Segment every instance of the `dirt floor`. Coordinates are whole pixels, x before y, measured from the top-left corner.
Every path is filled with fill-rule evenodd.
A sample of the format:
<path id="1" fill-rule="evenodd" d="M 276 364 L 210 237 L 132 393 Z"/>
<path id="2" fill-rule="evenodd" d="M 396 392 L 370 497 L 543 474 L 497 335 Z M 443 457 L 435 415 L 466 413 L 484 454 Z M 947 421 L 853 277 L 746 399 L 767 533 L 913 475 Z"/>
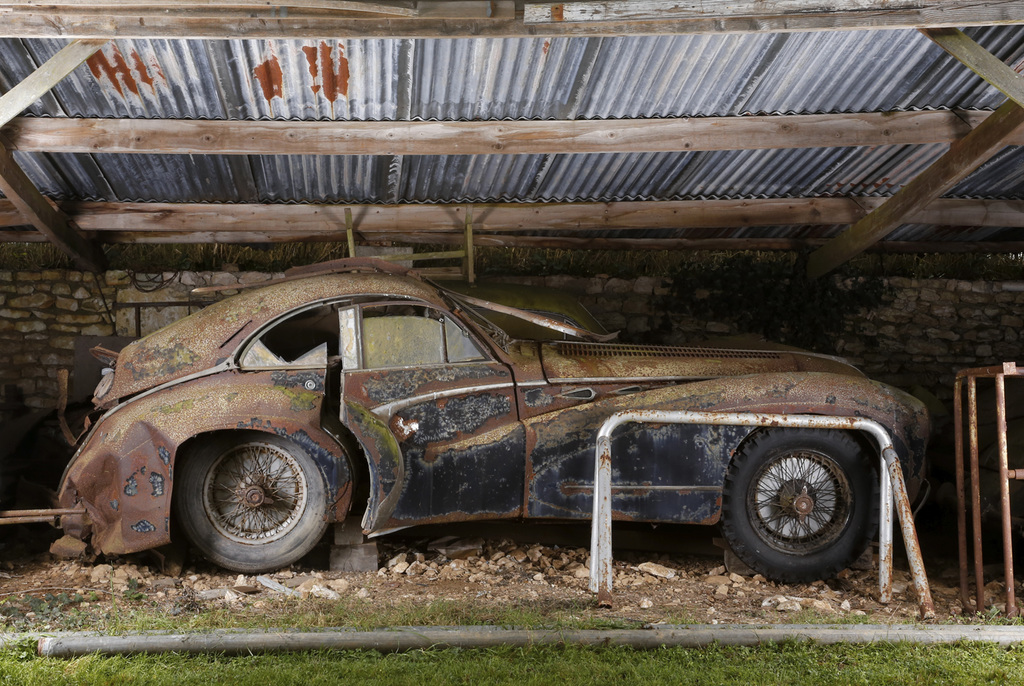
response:
<path id="1" fill-rule="evenodd" d="M 745 576 L 727 571 L 707 532 L 691 552 L 616 552 L 613 608 L 600 608 L 587 588 L 589 552 L 580 539 L 584 529 L 567 536 L 552 536 L 540 528 L 545 544 L 530 542 L 528 527 L 509 536 L 481 538 L 472 534 L 384 539 L 378 543 L 378 572 L 346 573 L 327 571 L 326 549 L 287 569 L 259 576 L 230 573 L 198 558 L 178 562 L 149 553 L 91 562 L 58 560 L 32 547 L 37 535 L 26 529 L 0 546 L 0 630 L 92 629 L 90 618 L 110 617 L 110 609 L 132 605 L 170 616 L 224 607 L 244 613 L 272 613 L 282 608 L 282 600 L 308 598 L 337 601 L 347 596 L 394 608 L 421 606 L 441 600 L 484 611 L 502 607 L 561 608 L 580 620 L 654 623 L 761 623 L 816 621 L 913 622 L 918 613 L 905 562 L 899 562 L 894 577 L 894 602 L 880 605 L 876 569 L 846 569 L 830 580 L 798 585 L 775 584 L 759 575 Z M 958 594 L 958 570 L 955 558 L 929 555 L 928 569 L 936 610 L 935 622 L 964 622 Z M 1006 599 L 1002 583 L 992 580 L 986 588 L 988 605 L 997 606 Z M 924 548 L 956 546 L 949 532 L 937 531 L 933 543 L 925 536 Z"/>

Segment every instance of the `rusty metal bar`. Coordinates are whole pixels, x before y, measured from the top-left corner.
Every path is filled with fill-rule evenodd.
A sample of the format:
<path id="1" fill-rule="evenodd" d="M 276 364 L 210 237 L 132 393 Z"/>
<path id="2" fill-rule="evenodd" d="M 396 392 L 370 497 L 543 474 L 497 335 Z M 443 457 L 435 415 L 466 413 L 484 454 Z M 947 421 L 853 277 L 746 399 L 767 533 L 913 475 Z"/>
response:
<path id="1" fill-rule="evenodd" d="M 971 419 L 969 427 L 972 497 L 972 519 L 974 538 L 974 549 L 975 571 L 976 580 L 983 580 L 983 562 L 981 520 L 980 476 L 978 436 L 977 380 L 974 376 L 968 380 L 968 407 Z M 976 589 L 976 599 L 975 610 L 979 611 L 984 608 L 984 593 L 983 584 L 979 583 Z"/>
<path id="2" fill-rule="evenodd" d="M 954 428 L 955 439 L 955 483 L 958 507 L 957 513 L 958 553 L 961 563 L 960 586 L 960 596 L 962 608 L 966 611 L 971 605 L 967 575 L 966 570 L 963 566 L 968 557 L 966 522 L 966 511 L 962 504 L 966 502 L 965 490 L 963 443 L 963 428 L 961 419 L 963 410 L 962 405 L 963 379 L 958 377 L 955 381 L 954 394 L 954 416 L 956 420 Z"/>
<path id="3" fill-rule="evenodd" d="M 611 434 L 619 425 L 631 423 L 690 424 L 854 430 L 866 432 L 874 438 L 879 450 L 880 469 L 879 578 L 881 601 L 886 604 L 892 599 L 891 576 L 893 510 L 895 500 L 922 618 L 934 617 L 934 608 L 901 468 L 889 434 L 879 423 L 864 418 L 746 413 L 672 411 L 648 410 L 615 412 L 604 422 L 598 434 L 595 461 L 593 517 L 592 522 L 590 591 L 597 593 L 599 604 L 610 605 L 612 586 L 611 511 Z"/>
<path id="4" fill-rule="evenodd" d="M 956 376 L 954 401 L 956 453 L 955 463 L 957 484 L 961 601 L 964 613 L 980 612 L 985 608 L 984 587 L 984 566 L 982 544 L 980 451 L 978 429 L 977 378 L 990 378 L 994 380 L 996 405 L 996 433 L 999 464 L 999 484 L 1006 595 L 1005 614 L 1012 618 L 1019 614 L 1015 596 L 1009 480 L 1024 478 L 1024 470 L 1009 470 L 1008 465 L 1008 454 L 1005 385 L 1005 377 L 1024 377 L 1024 372 L 1013 362 L 1006 362 L 1001 365 L 961 370 Z M 963 462 L 963 420 L 962 395 L 964 379 L 968 383 L 968 439 L 970 456 L 971 504 L 975 585 L 975 600 L 972 604 L 969 598 L 969 588 L 966 531 L 967 500 L 963 483 L 965 479 L 965 466 Z"/>
<path id="5" fill-rule="evenodd" d="M 1012 538 L 1012 534 L 1009 492 L 1009 481 L 1007 477 L 1008 467 L 1007 429 L 1005 400 L 1005 374 L 999 374 L 995 377 L 997 437 L 999 464 L 999 479 L 1004 556 L 1004 571 L 1006 582 L 1006 599 L 1005 612 L 1008 617 L 1017 617 L 1017 609 L 1015 600 Z"/>
<path id="6" fill-rule="evenodd" d="M 0 525 L 7 525 L 33 523 L 43 523 L 52 522 L 61 516 L 70 515 L 82 515 L 86 514 L 86 510 L 78 508 L 52 508 L 48 509 L 8 510 L 0 511 Z"/>

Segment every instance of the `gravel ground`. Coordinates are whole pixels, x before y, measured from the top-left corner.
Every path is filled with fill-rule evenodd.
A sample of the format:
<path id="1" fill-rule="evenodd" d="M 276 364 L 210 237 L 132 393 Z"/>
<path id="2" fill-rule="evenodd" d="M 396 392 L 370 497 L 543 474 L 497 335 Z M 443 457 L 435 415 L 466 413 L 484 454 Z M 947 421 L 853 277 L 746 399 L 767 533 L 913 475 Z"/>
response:
<path id="1" fill-rule="evenodd" d="M 648 623 L 762 623 L 821 621 L 906 622 L 918 617 L 908 573 L 898 568 L 894 575 L 894 601 L 888 605 L 878 603 L 877 570 L 845 570 L 831 580 L 795 585 L 776 584 L 759 575 L 744 576 L 726 571 L 720 556 L 619 552 L 615 560 L 614 607 L 600 608 L 587 588 L 589 551 L 580 547 L 533 544 L 520 540 L 447 537 L 441 540 L 399 539 L 379 543 L 379 572 L 341 573 L 300 565 L 260 576 L 233 574 L 197 558 L 175 574 L 162 572 L 156 555 L 142 554 L 92 562 L 58 560 L 17 543 L 0 550 L 0 629 L 14 630 L 82 629 L 122 606 L 172 616 L 223 607 L 243 613 L 282 613 L 304 599 L 321 607 L 348 597 L 393 607 L 415 607 L 442 600 L 483 611 L 511 606 L 533 609 L 551 617 Z M 956 563 L 929 561 L 930 583 L 936 606 L 936 622 L 964 621 L 958 597 Z M 992 605 L 1003 599 L 1003 585 L 993 580 L 986 588 Z"/>

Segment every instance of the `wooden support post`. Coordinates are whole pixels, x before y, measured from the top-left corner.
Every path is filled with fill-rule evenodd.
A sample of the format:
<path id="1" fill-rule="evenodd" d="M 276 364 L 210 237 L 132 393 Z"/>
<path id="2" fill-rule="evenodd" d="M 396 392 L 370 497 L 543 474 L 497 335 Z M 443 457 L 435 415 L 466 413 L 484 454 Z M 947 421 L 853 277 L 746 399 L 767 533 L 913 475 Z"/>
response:
<path id="1" fill-rule="evenodd" d="M 465 219 L 465 247 L 464 270 L 469 283 L 475 283 L 475 264 L 474 266 L 475 254 L 473 240 L 473 210 L 472 205 L 467 205 Z"/>
<path id="2" fill-rule="evenodd" d="M 104 40 L 77 40 L 67 45 L 31 74 L 0 97 L 0 128 L 44 95 L 55 85 L 100 49 L 108 41 Z"/>
<path id="3" fill-rule="evenodd" d="M 355 257 L 355 245 L 353 227 L 353 221 L 351 208 L 346 207 L 344 212 L 345 216 L 346 230 L 349 257 Z"/>
<path id="4" fill-rule="evenodd" d="M 74 259 L 77 266 L 82 269 L 94 272 L 105 270 L 105 257 L 101 249 L 89 240 L 72 225 L 69 217 L 50 203 L 31 182 L 6 148 L 0 143 L 0 188 L 23 217 L 60 249 Z"/>

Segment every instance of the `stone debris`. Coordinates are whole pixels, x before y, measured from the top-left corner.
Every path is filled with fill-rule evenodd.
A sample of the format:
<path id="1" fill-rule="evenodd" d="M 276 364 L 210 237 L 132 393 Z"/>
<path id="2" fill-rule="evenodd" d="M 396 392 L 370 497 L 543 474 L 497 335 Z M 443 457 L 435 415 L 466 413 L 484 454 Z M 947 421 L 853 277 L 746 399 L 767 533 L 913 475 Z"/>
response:
<path id="1" fill-rule="evenodd" d="M 638 565 L 638 570 L 656 577 L 667 579 L 672 579 L 677 576 L 675 571 L 662 565 L 652 562 L 645 562 Z"/>
<path id="2" fill-rule="evenodd" d="M 292 589 L 288 588 L 282 584 L 266 576 L 262 575 L 257 577 L 257 582 L 269 589 L 286 595 L 295 596 L 301 596 L 301 593 Z"/>
<path id="3" fill-rule="evenodd" d="M 425 604 L 441 598 L 468 603 L 539 603 L 555 601 L 573 606 L 582 602 L 586 613 L 598 613 L 589 586 L 591 556 L 588 548 L 524 543 L 508 540 L 459 539 L 450 537 L 431 541 L 381 542 L 379 552 L 382 563 L 378 572 L 346 572 L 315 570 L 297 566 L 257 576 L 226 572 L 198 559 L 177 576 L 168 576 L 146 566 L 143 555 L 94 563 L 54 562 L 48 557 L 34 562 L 36 578 L 25 582 L 17 565 L 4 580 L 5 588 L 63 587 L 87 597 L 83 605 L 101 605 L 113 599 L 162 605 L 172 614 L 201 611 L 204 603 L 220 604 L 242 612 L 273 612 L 275 603 L 295 599 L 323 602 L 399 603 L 406 597 Z M 783 616 L 808 611 L 823 616 L 875 614 L 912 616 L 917 608 L 907 602 L 885 608 L 876 602 L 877 578 L 873 572 L 846 571 L 833 580 L 789 585 L 774 583 L 757 574 L 748 578 L 699 558 L 626 552 L 613 561 L 613 607 L 624 616 L 648 622 L 670 622 L 681 616 L 706 616 L 722 623 L 786 621 Z M 956 588 L 938 578 L 932 582 L 936 601 L 959 608 Z M 894 581 L 897 588 L 909 578 L 897 570 Z M 23 620 L 25 607 L 17 620 L 0 619 L 0 626 Z M 1003 588 L 994 582 L 985 590 L 998 593 Z"/>

